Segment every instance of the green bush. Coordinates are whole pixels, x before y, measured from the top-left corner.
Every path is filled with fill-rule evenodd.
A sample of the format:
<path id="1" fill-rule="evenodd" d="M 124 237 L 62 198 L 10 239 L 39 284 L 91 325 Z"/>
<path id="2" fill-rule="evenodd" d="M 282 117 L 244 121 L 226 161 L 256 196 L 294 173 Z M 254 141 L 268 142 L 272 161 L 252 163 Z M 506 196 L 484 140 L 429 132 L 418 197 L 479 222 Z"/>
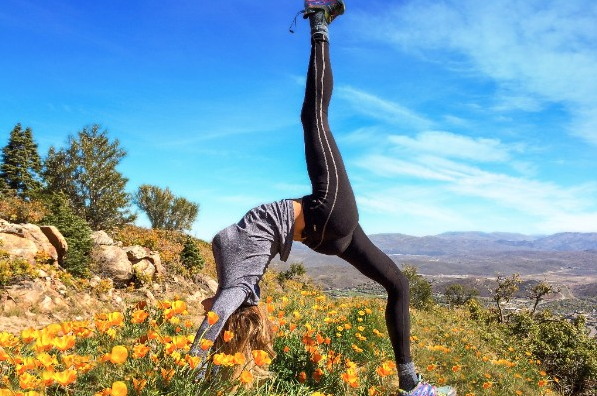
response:
<path id="1" fill-rule="evenodd" d="M 42 219 L 41 223 L 56 226 L 66 240 L 68 245 L 68 250 L 63 262 L 62 266 L 72 274 L 78 277 L 90 277 L 89 267 L 90 263 L 90 256 L 93 245 L 91 238 L 91 230 L 87 222 L 83 219 L 75 214 L 64 195 L 60 194 L 54 194 L 46 198 L 50 213 Z"/>
<path id="2" fill-rule="evenodd" d="M 297 277 L 304 275 L 306 272 L 303 263 L 292 263 L 289 269 L 285 271 L 280 272 L 278 275 L 278 282 L 283 283 L 288 280 L 294 279 Z"/>
<path id="3" fill-rule="evenodd" d="M 187 236 L 184 243 L 183 248 L 180 254 L 180 260 L 186 269 L 193 272 L 199 270 L 203 269 L 205 263 L 203 258 L 195 241 L 191 236 Z"/>
<path id="4" fill-rule="evenodd" d="M 11 257 L 4 251 L 0 250 L 0 287 L 4 287 L 13 284 L 18 283 L 20 280 L 33 277 L 34 273 L 32 266 L 24 259 Z M 0 247 L 1 249 L 1 242 Z"/>
<path id="5" fill-rule="evenodd" d="M 402 269 L 409 282 L 410 296 L 410 305 L 415 308 L 420 309 L 431 309 L 435 304 L 433 298 L 431 284 L 421 275 L 417 273 L 417 267 L 407 265 Z"/>

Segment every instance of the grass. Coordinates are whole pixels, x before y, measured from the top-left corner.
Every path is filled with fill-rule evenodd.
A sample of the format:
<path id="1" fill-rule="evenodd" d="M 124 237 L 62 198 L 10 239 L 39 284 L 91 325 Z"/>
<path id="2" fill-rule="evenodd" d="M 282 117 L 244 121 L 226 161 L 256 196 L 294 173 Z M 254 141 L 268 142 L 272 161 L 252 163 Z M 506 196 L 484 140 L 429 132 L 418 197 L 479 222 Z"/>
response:
<path id="1" fill-rule="evenodd" d="M 194 335 L 194 328 L 183 301 L 162 301 L 152 306 L 144 302 L 131 303 L 125 311 L 100 314 L 90 321 L 57 323 L 41 329 L 24 329 L 19 337 L 0 332 L 0 395 L 67 395 L 71 396 L 176 395 L 285 395 L 289 396 L 362 395 L 370 396 L 396 394 L 398 386 L 391 346 L 385 328 L 383 298 L 331 298 L 314 289 L 302 290 L 273 291 L 263 302 L 276 330 L 275 348 L 277 355 L 268 367 L 276 376 L 258 382 L 247 375 L 231 382 L 224 374 L 232 368 L 222 366 L 207 379 L 196 380 L 198 361 L 187 354 Z M 419 370 L 432 383 L 454 385 L 461 396 L 502 395 L 535 395 L 558 394 L 550 387 L 556 379 L 548 377 L 541 365 L 518 340 L 506 338 L 499 330 L 488 328 L 470 319 L 467 311 L 437 307 L 430 311 L 412 311 L 412 353 Z M 209 372 L 217 365 L 212 356 L 219 351 L 212 351 L 206 362 Z"/>

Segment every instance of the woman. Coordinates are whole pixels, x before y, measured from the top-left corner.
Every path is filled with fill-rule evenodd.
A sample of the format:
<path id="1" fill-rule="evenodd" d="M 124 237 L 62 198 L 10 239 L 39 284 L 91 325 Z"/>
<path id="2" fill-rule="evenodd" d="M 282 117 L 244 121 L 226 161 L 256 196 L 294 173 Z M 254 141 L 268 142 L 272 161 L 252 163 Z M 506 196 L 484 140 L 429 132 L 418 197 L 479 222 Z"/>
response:
<path id="1" fill-rule="evenodd" d="M 198 330 L 196 345 L 200 337 L 215 340 L 228 319 L 239 307 L 257 305 L 259 298 L 259 282 L 271 260 L 277 253 L 283 261 L 287 260 L 293 240 L 300 241 L 319 253 L 339 256 L 351 264 L 366 276 L 382 285 L 388 292 L 388 301 L 385 314 L 388 331 L 395 355 L 398 371 L 401 395 L 430 396 L 456 396 L 455 390 L 450 387 L 437 388 L 422 381 L 416 372 L 410 353 L 409 282 L 393 261 L 373 244 L 360 227 L 355 199 L 343 162 L 329 127 L 327 114 L 332 92 L 333 80 L 329 56 L 328 24 L 345 11 L 343 0 L 305 0 L 304 17 L 310 19 L 311 31 L 311 51 L 301 118 L 304 131 L 305 153 L 308 173 L 312 184 L 312 193 L 299 199 L 285 200 L 259 206 L 249 211 L 239 223 L 226 228 L 215 236 L 212 244 L 218 273 L 219 289 L 214 297 L 204 302 L 204 307 L 217 313 L 221 321 L 210 327 L 205 320 Z M 195 344 L 190 353 L 203 354 Z"/>

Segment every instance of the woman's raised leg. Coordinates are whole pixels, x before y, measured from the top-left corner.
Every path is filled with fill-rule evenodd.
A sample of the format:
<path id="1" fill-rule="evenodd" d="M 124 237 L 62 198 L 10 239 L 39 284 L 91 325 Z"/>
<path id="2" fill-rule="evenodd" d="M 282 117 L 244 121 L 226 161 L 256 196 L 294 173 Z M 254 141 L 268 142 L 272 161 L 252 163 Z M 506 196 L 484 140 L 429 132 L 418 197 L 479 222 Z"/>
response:
<path id="1" fill-rule="evenodd" d="M 352 232 L 358 223 L 358 213 L 354 196 L 343 161 L 328 123 L 328 110 L 333 88 L 333 78 L 329 52 L 329 43 L 327 37 L 327 28 L 324 11 L 310 14 L 312 30 L 311 52 L 303 106 L 301 116 L 304 131 L 305 153 L 307 168 L 312 187 L 312 193 L 304 197 L 302 202 L 305 219 L 305 244 L 314 250 L 326 254 L 339 254 L 349 245 Z M 325 34 L 318 30 L 325 25 Z"/>

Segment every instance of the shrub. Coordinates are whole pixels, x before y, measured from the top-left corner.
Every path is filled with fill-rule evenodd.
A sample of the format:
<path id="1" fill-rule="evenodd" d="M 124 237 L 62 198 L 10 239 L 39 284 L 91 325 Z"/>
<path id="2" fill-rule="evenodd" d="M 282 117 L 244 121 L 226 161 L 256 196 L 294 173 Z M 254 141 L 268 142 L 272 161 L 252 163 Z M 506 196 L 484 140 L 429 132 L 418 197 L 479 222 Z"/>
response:
<path id="1" fill-rule="evenodd" d="M 204 260 L 194 240 L 191 236 L 187 236 L 184 243 L 183 248 L 180 254 L 180 260 L 186 269 L 193 272 L 203 269 L 204 265 Z"/>
<path id="2" fill-rule="evenodd" d="M 32 267 L 25 259 L 11 257 L 4 251 L 0 250 L 0 287 L 4 287 L 13 284 L 15 284 L 24 279 L 34 277 L 34 272 Z"/>
<path id="3" fill-rule="evenodd" d="M 472 299 L 479 295 L 478 290 L 469 287 L 465 287 L 459 284 L 453 284 L 448 286 L 444 293 L 445 298 L 447 303 L 452 306 L 460 306 L 465 304 Z"/>
<path id="4" fill-rule="evenodd" d="M 46 198 L 50 214 L 46 216 L 41 220 L 42 224 L 48 224 L 57 227 L 66 240 L 68 245 L 68 250 L 63 262 L 62 266 L 73 275 L 80 277 L 89 277 L 90 256 L 93 245 L 91 238 L 91 229 L 85 220 L 75 214 L 64 195 L 60 194 L 54 194 Z"/>
<path id="5" fill-rule="evenodd" d="M 281 284 L 282 283 L 288 280 L 294 279 L 303 275 L 306 273 L 303 263 L 292 263 L 289 269 L 285 271 L 280 272 L 278 275 L 278 280 Z"/>
<path id="6" fill-rule="evenodd" d="M 583 318 L 572 323 L 561 318 L 553 318 L 549 313 L 545 313 L 535 321 L 536 327 L 529 334 L 534 335 L 530 339 L 533 353 L 543 364 L 551 375 L 560 378 L 561 390 L 567 395 L 594 395 L 594 391 L 597 384 L 597 340 L 589 336 Z"/>
<path id="7" fill-rule="evenodd" d="M 47 214 L 47 209 L 44 203 L 40 200 L 35 199 L 27 201 L 16 196 L 4 195 L 0 201 L 0 218 L 13 223 L 37 223 Z"/>
<path id="8" fill-rule="evenodd" d="M 417 267 L 407 265 L 402 269 L 409 282 L 410 294 L 410 305 L 415 308 L 420 309 L 430 309 L 434 304 L 431 284 L 421 275 L 417 273 Z"/>

